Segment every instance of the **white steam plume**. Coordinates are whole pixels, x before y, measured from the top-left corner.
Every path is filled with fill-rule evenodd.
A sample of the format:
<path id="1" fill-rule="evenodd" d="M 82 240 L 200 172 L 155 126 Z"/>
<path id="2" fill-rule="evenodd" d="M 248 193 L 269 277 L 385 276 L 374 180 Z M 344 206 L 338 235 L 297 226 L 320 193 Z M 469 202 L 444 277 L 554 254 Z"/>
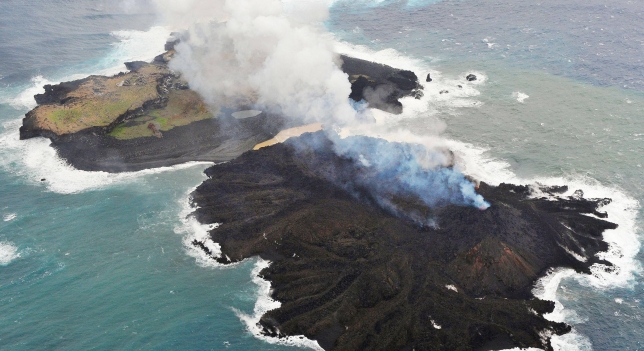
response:
<path id="1" fill-rule="evenodd" d="M 184 38 L 176 47 L 176 54 L 169 67 L 179 72 L 213 109 L 225 105 L 233 107 L 252 105 L 278 113 L 292 120 L 305 123 L 319 122 L 331 127 L 360 127 L 371 113 L 369 109 L 359 108 L 350 102 L 351 86 L 348 75 L 340 69 L 339 56 L 335 53 L 332 38 L 325 30 L 322 23 L 328 16 L 330 0 L 302 0 L 285 2 L 278 0 L 152 0 L 167 25 L 188 28 Z M 366 141 L 360 138 L 343 140 L 328 132 L 338 154 L 358 161 L 373 158 L 369 163 L 374 166 L 375 176 L 366 182 L 382 180 L 393 174 L 399 175 L 400 184 L 390 184 L 390 190 L 414 194 L 430 207 L 448 202 L 473 206 L 483 209 L 489 206 L 462 174 L 450 168 L 425 166 L 426 160 L 417 152 L 409 152 L 409 147 L 398 145 L 380 145 L 378 141 Z M 369 188 L 376 192 L 388 190 L 375 186 Z M 432 154 L 440 154 L 441 150 L 426 150 Z M 396 162 L 375 162 L 390 159 Z"/>
<path id="2" fill-rule="evenodd" d="M 154 0 L 156 6 L 164 20 L 175 26 L 187 26 L 189 37 L 176 47 L 177 53 L 170 65 L 172 69 L 179 71 L 195 90 L 212 106 L 219 106 L 223 102 L 249 101 L 290 118 L 308 122 L 349 124 L 355 120 L 357 113 L 352 107 L 348 98 L 351 88 L 347 75 L 338 68 L 338 55 L 334 53 L 332 40 L 326 35 L 321 23 L 328 15 L 328 0 L 313 0 L 288 3 L 277 0 L 192 0 L 181 2 L 166 0 Z"/>

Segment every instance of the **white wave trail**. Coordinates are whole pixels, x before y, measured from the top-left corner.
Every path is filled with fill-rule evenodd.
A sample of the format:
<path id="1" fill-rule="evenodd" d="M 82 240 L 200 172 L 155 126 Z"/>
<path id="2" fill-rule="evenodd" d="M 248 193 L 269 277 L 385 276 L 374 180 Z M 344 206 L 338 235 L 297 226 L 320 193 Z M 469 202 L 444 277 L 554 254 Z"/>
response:
<path id="1" fill-rule="evenodd" d="M 258 257 L 255 266 L 251 273 L 251 279 L 258 287 L 256 302 L 252 316 L 233 308 L 233 310 L 238 317 L 246 326 L 248 331 L 256 337 L 268 343 L 306 348 L 320 351 L 324 351 L 316 342 L 302 336 L 292 336 L 284 338 L 276 338 L 264 336 L 258 322 L 264 314 L 281 306 L 280 302 L 274 300 L 270 297 L 271 289 L 271 284 L 259 276 L 260 272 L 271 264 L 269 262 Z M 192 241 L 196 239 L 202 242 L 212 251 L 214 256 L 218 257 L 222 254 L 220 245 L 210 240 L 209 231 L 218 227 L 219 223 L 207 224 L 200 224 L 192 214 L 198 208 L 192 207 L 190 196 L 194 191 L 196 187 L 189 190 L 181 203 L 181 210 L 180 214 L 181 224 L 175 227 L 175 233 L 183 236 L 182 241 L 188 255 L 196 259 L 198 265 L 209 268 L 224 269 L 237 267 L 241 262 L 227 265 L 223 265 L 217 262 L 200 250 L 192 245 Z"/>
<path id="2" fill-rule="evenodd" d="M 28 182 L 34 184 L 43 184 L 50 191 L 65 194 L 100 189 L 116 184 L 127 182 L 146 175 L 186 168 L 202 163 L 193 162 L 171 167 L 164 167 L 136 172 L 115 174 L 104 172 L 88 172 L 75 169 L 57 155 L 54 149 L 50 147 L 49 139 L 35 138 L 27 140 L 19 140 L 18 130 L 21 125 L 21 119 L 3 122 L 4 131 L 0 135 L 0 147 L 3 151 L 0 155 L 0 167 L 23 178 Z M 85 72 L 63 77 L 57 81 L 68 81 L 83 78 L 91 74 L 110 75 L 125 71 L 124 62 L 140 60 L 150 61 L 163 51 L 163 45 L 171 33 L 166 27 L 155 26 L 146 31 L 117 31 L 110 33 L 119 40 L 113 44 L 114 48 L 111 53 Z M 30 109 L 37 106 L 33 96 L 44 92 L 43 85 L 57 83 L 39 75 L 33 78 L 31 85 L 7 102 L 13 107 L 19 109 Z"/>
<path id="3" fill-rule="evenodd" d="M 365 46 L 339 41 L 335 41 L 334 49 L 337 53 L 347 55 L 356 58 L 381 63 L 395 68 L 413 71 L 417 76 L 423 89 L 424 97 L 418 100 L 412 97 L 406 97 L 400 100 L 404 107 L 402 115 L 389 115 L 392 120 L 396 121 L 407 118 L 417 118 L 423 116 L 432 116 L 445 109 L 476 107 L 482 106 L 482 102 L 476 99 L 481 93 L 476 87 L 485 84 L 487 77 L 483 72 L 473 71 L 467 72 L 476 74 L 478 80 L 470 82 L 465 79 L 466 73 L 462 74 L 457 77 L 445 77 L 442 72 L 435 70 L 424 61 L 406 56 L 394 49 L 387 49 L 375 51 Z M 427 73 L 431 74 L 432 82 L 425 82 Z M 441 91 L 450 91 L 441 95 Z M 381 115 L 379 111 L 375 112 Z"/>
<path id="4" fill-rule="evenodd" d="M 31 85 L 13 98 L 7 100 L 6 102 L 14 108 L 17 109 L 30 109 L 35 107 L 36 103 L 34 99 L 34 95 L 40 94 L 44 93 L 44 85 L 51 84 L 55 84 L 47 79 L 40 75 L 31 79 Z"/>
<path id="5" fill-rule="evenodd" d="M 553 301 L 555 302 L 555 308 L 553 312 L 544 316 L 546 319 L 557 322 L 565 322 L 573 325 L 579 322 L 578 318 L 575 312 L 571 310 L 566 310 L 556 297 L 556 292 L 563 279 L 574 277 L 578 275 L 573 269 L 552 269 L 547 275 L 536 283 L 533 293 L 538 299 Z M 550 338 L 553 349 L 560 351 L 589 351 L 593 349 L 589 339 L 585 336 L 577 332 L 574 328 L 571 332 L 562 336 L 554 335 Z"/>

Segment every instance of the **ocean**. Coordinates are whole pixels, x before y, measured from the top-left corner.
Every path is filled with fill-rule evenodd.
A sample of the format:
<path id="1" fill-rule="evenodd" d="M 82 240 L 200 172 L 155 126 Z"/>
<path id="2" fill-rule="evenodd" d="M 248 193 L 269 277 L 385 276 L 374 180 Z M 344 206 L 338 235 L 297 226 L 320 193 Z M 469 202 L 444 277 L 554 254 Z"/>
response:
<path id="1" fill-rule="evenodd" d="M 52 1 L 6 0 L 0 2 L 0 249 L 0 350 L 60 349 L 65 350 L 288 350 L 308 345 L 296 337 L 284 343 L 255 337 L 252 326 L 262 312 L 278 304 L 266 297 L 271 287 L 255 275 L 267 262 L 252 259 L 228 268 L 212 264 L 186 245 L 192 238 L 204 236 L 207 229 L 190 219 L 189 194 L 205 177 L 202 172 L 209 164 L 197 163 L 125 174 L 76 171 L 58 158 L 46 139 L 17 140 L 22 116 L 36 105 L 32 98 L 46 84 L 97 74 L 111 74 L 124 70 L 123 61 L 152 59 L 160 51 L 170 31 L 158 25 L 155 14 L 139 8 L 132 14 L 117 2 L 81 0 Z M 612 274 L 597 269 L 592 276 L 581 276 L 567 270 L 555 270 L 535 285 L 536 295 L 557 301 L 557 309 L 548 318 L 573 324 L 574 333 L 552 340 L 556 350 L 639 350 L 644 339 L 641 243 L 644 147 L 644 8 L 635 1 L 511 1 L 471 0 L 439 1 L 405 0 L 358 1 L 334 1 L 326 27 L 335 37 L 338 51 L 415 71 L 422 79 L 429 72 L 434 80 L 426 85 L 423 100 L 405 99 L 405 114 L 398 116 L 377 115 L 380 135 L 394 140 L 410 140 L 409 130 L 418 135 L 440 135 L 460 157 L 465 172 L 487 182 L 566 184 L 592 197 L 610 197 L 615 201 L 604 209 L 620 227 L 604 234 L 612 249 L 605 256 L 618 268 Z M 478 81 L 466 82 L 466 74 L 475 73 Z"/>

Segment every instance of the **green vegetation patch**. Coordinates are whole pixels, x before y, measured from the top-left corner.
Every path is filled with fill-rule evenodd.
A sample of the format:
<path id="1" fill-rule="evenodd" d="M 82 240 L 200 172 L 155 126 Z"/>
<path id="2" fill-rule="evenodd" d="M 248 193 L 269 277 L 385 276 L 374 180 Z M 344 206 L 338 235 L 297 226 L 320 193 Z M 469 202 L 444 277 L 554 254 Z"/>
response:
<path id="1" fill-rule="evenodd" d="M 203 119 L 213 118 L 212 112 L 211 114 L 203 101 L 196 92 L 189 90 L 171 90 L 168 96 L 169 101 L 165 108 L 152 110 L 146 115 L 119 125 L 108 135 L 118 139 L 132 139 L 136 138 L 154 136 L 153 130 L 148 127 L 152 122 L 160 131 L 167 131 L 175 127 L 186 125 Z"/>
<path id="2" fill-rule="evenodd" d="M 68 102 L 61 104 L 47 104 L 39 106 L 34 110 L 35 126 L 39 128 L 52 131 L 59 135 L 77 132 L 92 127 L 104 127 L 110 125 L 121 116 L 130 111 L 140 108 L 147 102 L 158 98 L 157 87 L 157 81 L 163 74 L 167 74 L 167 69 L 151 65 L 139 71 L 109 78 L 98 76 L 91 77 L 76 89 L 67 95 Z"/>
<path id="3" fill-rule="evenodd" d="M 93 99 L 87 99 L 62 108 L 53 110 L 48 117 L 59 129 L 74 129 L 81 130 L 89 127 L 102 126 L 106 126 L 110 124 L 120 116 L 131 110 L 141 107 L 147 101 L 157 98 L 156 85 L 149 84 L 141 87 L 122 87 L 121 91 L 111 93 L 107 96 Z"/>

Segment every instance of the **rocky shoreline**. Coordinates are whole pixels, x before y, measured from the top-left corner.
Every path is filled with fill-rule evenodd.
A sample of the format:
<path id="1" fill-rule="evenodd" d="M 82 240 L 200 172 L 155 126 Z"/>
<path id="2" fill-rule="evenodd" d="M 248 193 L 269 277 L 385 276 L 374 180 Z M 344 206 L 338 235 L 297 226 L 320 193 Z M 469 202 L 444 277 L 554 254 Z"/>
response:
<path id="1" fill-rule="evenodd" d="M 611 264 L 598 259 L 596 254 L 608 250 L 601 233 L 615 227 L 599 209 L 610 199 L 585 199 L 582 192 L 563 198 L 566 187 L 537 189 L 549 197 L 534 197 L 533 188 L 507 184 L 496 187 L 481 183 L 477 190 L 492 206 L 486 209 L 445 203 L 433 207 L 406 193 L 379 194 L 378 188 L 365 185 L 374 175 L 354 160 L 336 154 L 326 132 L 311 133 L 253 151 L 254 147 L 276 136 L 281 130 L 302 125 L 266 111 L 245 115 L 253 106 L 252 101 L 211 111 L 181 77 L 167 69 L 177 42 L 170 42 L 153 63 L 135 62 L 125 64 L 129 71 L 112 77 L 92 76 L 81 80 L 45 87 L 45 93 L 35 97 L 39 106 L 25 115 L 20 138 L 48 137 L 59 156 L 78 169 L 90 171 L 124 172 L 179 164 L 191 161 L 226 162 L 206 169 L 208 179 L 191 194 L 197 220 L 204 224 L 222 223 L 210 232 L 211 240 L 221 245 L 223 254 L 215 257 L 207 244 L 196 240 L 191 244 L 221 264 L 231 264 L 257 255 L 274 263 L 260 274 L 272 284 L 274 297 L 283 307 L 269 312 L 259 321 L 266 335 L 278 337 L 300 334 L 317 341 L 326 350 L 492 350 L 515 347 L 537 347 L 551 350 L 550 337 L 570 332 L 570 326 L 545 320 L 543 315 L 553 310 L 554 303 L 535 299 L 531 291 L 536 280 L 553 267 L 569 267 L 586 274 L 594 263 Z M 341 55 L 342 67 L 352 85 L 351 99 L 394 114 L 402 113 L 401 97 L 424 95 L 417 76 L 412 72 Z"/>
<path id="2" fill-rule="evenodd" d="M 568 333 L 570 326 L 545 320 L 542 315 L 553 310 L 553 302 L 535 299 L 531 291 L 535 281 L 553 267 L 569 267 L 586 274 L 594 263 L 611 264 L 597 258 L 596 254 L 609 248 L 602 238 L 603 230 L 617 228 L 615 224 L 586 214 L 606 217 L 598 209 L 610 199 L 584 199 L 581 191 L 567 198 L 558 197 L 567 187 L 539 189 L 553 198 L 533 198 L 531 187 L 506 184 L 494 187 L 481 182 L 478 192 L 492 204 L 488 210 L 452 205 L 434 209 L 427 208 L 412 199 L 406 199 L 405 210 L 434 214 L 439 222 L 437 227 L 425 226 L 383 208 L 358 188 L 350 191 L 342 186 L 366 171 L 361 167 L 336 155 L 323 131 L 243 155 L 228 163 L 211 167 L 206 172 L 209 178 L 192 193 L 196 219 L 205 224 L 222 223 L 210 232 L 212 240 L 221 245 L 222 256 L 211 258 L 227 265 L 256 255 L 273 262 L 260 274 L 272 284 L 272 297 L 283 304 L 279 309 L 268 312 L 260 321 L 266 336 L 302 335 L 315 340 L 326 350 L 486 350 L 516 347 L 535 347 L 552 350 L 548 335 Z M 204 243 L 196 241 L 192 244 L 203 251 Z"/>
<path id="3" fill-rule="evenodd" d="M 25 115 L 20 132 L 20 139 L 43 137 L 50 139 L 59 156 L 75 168 L 88 171 L 125 172 L 173 165 L 193 161 L 222 162 L 232 160 L 256 145 L 272 138 L 285 128 L 297 126 L 296 122 L 290 122 L 278 114 L 264 112 L 253 117 L 238 119 L 233 117 L 236 112 L 250 109 L 251 105 L 224 106 L 216 113 L 207 116 L 202 112 L 189 111 L 187 120 L 182 121 L 167 111 L 174 110 L 181 116 L 186 114 L 185 110 L 204 104 L 180 77 L 168 70 L 167 65 L 173 54 L 173 45 L 167 45 L 169 51 L 157 58 L 153 63 L 133 62 L 124 64 L 131 71 L 111 77 L 93 76 L 76 81 L 45 86 L 45 93 L 34 96 L 39 106 Z M 422 92 L 415 73 L 342 55 L 343 68 L 352 81 L 352 98 L 356 101 L 366 100 L 378 108 L 389 111 L 402 111 L 402 104 L 397 100 L 406 96 L 419 96 Z M 123 98 L 119 93 L 119 88 L 148 84 L 153 91 L 125 108 L 106 116 L 100 116 Z M 72 117 L 59 118 L 56 114 L 63 112 L 69 115 L 78 107 L 92 104 L 99 105 L 91 110 L 81 110 L 82 117 L 72 121 Z M 156 128 L 157 120 L 163 122 L 169 120 L 180 120 L 166 130 Z M 124 139 L 114 135 L 121 130 L 135 130 L 136 134 Z M 191 100 L 174 103 L 176 95 L 194 94 Z M 386 93 L 377 96 L 369 93 L 376 90 Z M 165 113 L 169 117 L 161 119 L 153 117 Z"/>

